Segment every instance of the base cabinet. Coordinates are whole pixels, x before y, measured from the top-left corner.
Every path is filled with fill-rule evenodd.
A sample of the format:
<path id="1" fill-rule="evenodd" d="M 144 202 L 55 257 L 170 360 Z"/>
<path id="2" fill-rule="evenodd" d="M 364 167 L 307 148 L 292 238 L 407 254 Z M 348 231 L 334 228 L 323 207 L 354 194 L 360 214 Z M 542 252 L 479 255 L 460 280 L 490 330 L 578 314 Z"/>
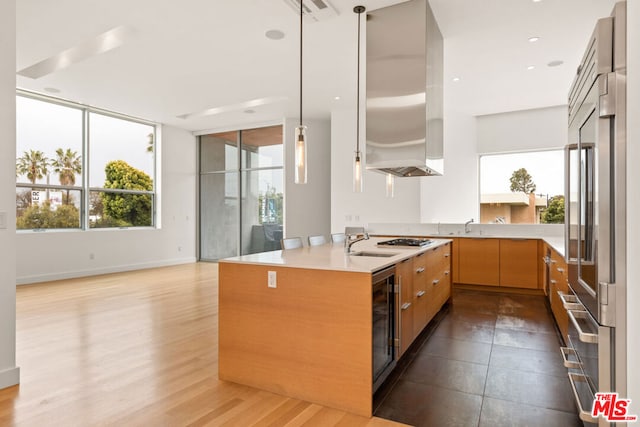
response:
<path id="1" fill-rule="evenodd" d="M 398 347 L 398 357 L 402 356 L 413 341 L 423 330 L 451 296 L 451 243 L 447 243 L 419 254 L 396 265 L 396 273 L 398 289 L 398 320 L 397 325 Z"/>
<path id="2" fill-rule="evenodd" d="M 397 327 L 398 347 L 398 357 L 402 356 L 413 340 L 413 317 L 414 313 L 413 300 L 413 261 L 411 258 L 396 264 L 396 274 L 398 289 L 398 323 Z"/>
<path id="3" fill-rule="evenodd" d="M 453 278 L 455 283 L 478 285 L 507 287 L 531 289 L 540 289 L 540 284 L 538 276 L 539 269 L 538 241 L 534 239 L 506 238 L 470 238 L 456 238 L 455 260 Z"/>
<path id="4" fill-rule="evenodd" d="M 500 239 L 500 286 L 507 287 L 525 288 L 534 289 L 538 288 L 538 245 L 537 240 L 531 239 Z"/>
<path id="5" fill-rule="evenodd" d="M 553 314 L 564 341 L 567 343 L 568 327 L 568 316 L 567 311 L 564 307 L 560 295 L 569 293 L 567 265 L 563 257 L 553 250 L 551 252 L 549 270 L 549 300 Z"/>
<path id="6" fill-rule="evenodd" d="M 460 283 L 479 285 L 499 286 L 500 280 L 500 243 L 499 239 L 487 238 L 458 238 L 458 252 L 459 256 L 458 263 L 459 268 L 458 277 Z"/>

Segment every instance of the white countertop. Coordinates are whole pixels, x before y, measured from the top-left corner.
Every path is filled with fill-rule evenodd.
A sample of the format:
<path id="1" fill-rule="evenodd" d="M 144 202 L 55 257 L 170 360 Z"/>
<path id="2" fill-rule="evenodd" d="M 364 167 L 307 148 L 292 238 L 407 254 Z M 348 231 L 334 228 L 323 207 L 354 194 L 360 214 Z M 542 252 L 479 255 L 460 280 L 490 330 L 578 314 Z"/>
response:
<path id="1" fill-rule="evenodd" d="M 388 240 L 388 237 L 380 238 L 373 237 L 356 243 L 351 247 L 353 252 L 365 251 L 379 253 L 389 253 L 395 255 L 388 257 L 378 257 L 356 256 L 346 254 L 342 243 L 330 243 L 318 246 L 258 253 L 223 259 L 218 262 L 236 263 L 312 269 L 371 273 L 399 262 L 417 254 L 447 243 L 450 239 L 432 239 L 433 243 L 420 247 L 387 247 L 377 246 L 377 242 Z"/>

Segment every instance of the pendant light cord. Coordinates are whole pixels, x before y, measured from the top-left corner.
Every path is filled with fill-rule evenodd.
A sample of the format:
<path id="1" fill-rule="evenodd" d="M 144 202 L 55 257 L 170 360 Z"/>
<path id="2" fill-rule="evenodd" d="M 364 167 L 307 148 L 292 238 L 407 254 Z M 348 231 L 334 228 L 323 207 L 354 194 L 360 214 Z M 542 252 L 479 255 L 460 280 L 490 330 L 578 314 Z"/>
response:
<path id="1" fill-rule="evenodd" d="M 300 94 L 299 117 L 300 121 L 299 125 L 302 126 L 303 124 L 302 116 L 303 104 L 303 57 L 302 59 L 303 51 L 303 0 L 299 0 L 300 2 Z"/>
<path id="2" fill-rule="evenodd" d="M 361 43 L 360 40 L 361 32 L 360 28 L 361 24 L 361 15 L 365 10 L 364 6 L 355 6 L 354 11 L 358 15 L 357 38 L 357 100 L 356 104 L 357 108 L 357 124 L 356 128 L 357 132 L 356 141 L 356 152 L 359 153 L 360 131 L 360 55 L 360 47 Z"/>

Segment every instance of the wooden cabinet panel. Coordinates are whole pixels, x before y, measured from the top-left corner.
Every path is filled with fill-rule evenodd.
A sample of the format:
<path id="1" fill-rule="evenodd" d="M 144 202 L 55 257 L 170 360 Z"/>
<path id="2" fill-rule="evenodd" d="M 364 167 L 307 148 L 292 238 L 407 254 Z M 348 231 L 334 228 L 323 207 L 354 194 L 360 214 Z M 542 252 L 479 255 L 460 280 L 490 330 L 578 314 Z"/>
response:
<path id="1" fill-rule="evenodd" d="M 481 238 L 457 238 L 459 255 L 458 264 L 459 271 L 458 276 L 459 283 L 481 285 L 498 286 L 500 282 L 499 272 L 500 252 L 500 245 L 499 239 Z"/>
<path id="2" fill-rule="evenodd" d="M 402 355 L 413 341 L 413 313 L 414 309 L 413 302 L 413 266 L 412 259 L 408 259 L 404 261 L 396 264 L 396 271 L 397 281 L 399 288 L 399 298 L 398 305 L 399 313 L 397 329 L 397 334 L 399 342 L 398 347 L 398 358 Z"/>
<path id="3" fill-rule="evenodd" d="M 538 288 L 538 245 L 537 240 L 531 239 L 500 239 L 500 286 L 509 287 L 536 289 Z"/>
<path id="4" fill-rule="evenodd" d="M 569 293 L 567 265 L 563 257 L 553 250 L 551 252 L 551 260 L 549 268 L 549 300 L 554 317 L 565 342 L 567 342 L 568 324 L 568 317 L 567 312 L 563 305 L 558 293 L 567 294 Z"/>
<path id="5" fill-rule="evenodd" d="M 453 283 L 459 283 L 459 239 L 454 238 L 451 246 L 451 263 L 450 267 L 452 274 L 452 279 Z"/>
<path id="6" fill-rule="evenodd" d="M 551 281 L 550 286 L 550 303 L 553 314 L 560 331 L 566 344 L 568 341 L 567 335 L 568 333 L 568 315 L 566 309 L 565 309 L 558 293 L 559 290 L 557 284 Z"/>
<path id="7" fill-rule="evenodd" d="M 413 329 L 413 337 L 415 338 L 423 329 L 427 322 L 427 302 L 428 298 L 427 294 L 428 264 L 430 260 L 426 253 L 421 253 L 413 258 Z"/>

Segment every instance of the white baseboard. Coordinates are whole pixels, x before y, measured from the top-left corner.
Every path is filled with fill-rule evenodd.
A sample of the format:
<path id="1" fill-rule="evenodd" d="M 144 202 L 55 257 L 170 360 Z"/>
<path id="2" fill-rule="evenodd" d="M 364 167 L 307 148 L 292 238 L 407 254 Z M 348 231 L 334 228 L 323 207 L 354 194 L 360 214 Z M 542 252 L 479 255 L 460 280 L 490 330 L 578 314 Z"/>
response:
<path id="1" fill-rule="evenodd" d="M 73 271 L 62 272 L 47 274 L 35 275 L 18 277 L 16 281 L 16 285 L 22 285 L 43 282 L 68 279 L 82 277 L 97 275 L 114 273 L 152 268 L 191 263 L 194 263 L 198 260 L 194 257 L 187 257 L 150 262 L 133 264 L 119 265 L 92 269 Z"/>
<path id="2" fill-rule="evenodd" d="M 0 371 L 0 389 L 10 387 L 19 384 L 20 376 L 20 367 L 15 367 L 13 368 L 7 369 Z"/>

